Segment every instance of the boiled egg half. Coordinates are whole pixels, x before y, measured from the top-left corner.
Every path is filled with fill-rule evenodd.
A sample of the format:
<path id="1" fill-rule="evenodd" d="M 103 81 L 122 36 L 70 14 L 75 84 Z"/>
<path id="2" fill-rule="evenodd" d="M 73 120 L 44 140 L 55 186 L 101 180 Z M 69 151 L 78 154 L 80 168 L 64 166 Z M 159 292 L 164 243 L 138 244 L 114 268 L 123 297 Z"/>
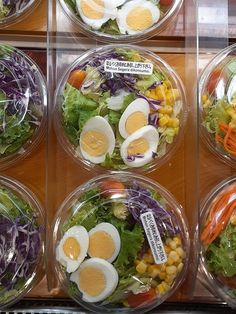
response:
<path id="1" fill-rule="evenodd" d="M 91 27 L 96 30 L 100 29 L 104 23 L 105 23 L 110 19 L 114 20 L 115 18 L 116 20 L 117 13 L 117 9 L 113 1 L 107 0 L 76 0 L 77 9 L 81 18 L 85 23 Z M 118 7 L 122 1 L 117 1 Z"/>
<path id="2" fill-rule="evenodd" d="M 145 165 L 153 160 L 153 153 L 156 153 L 159 141 L 159 134 L 156 128 L 152 126 L 148 125 L 139 129 L 128 137 L 126 139 L 122 144 L 120 149 L 120 153 L 124 163 L 130 167 L 140 167 Z"/>
<path id="3" fill-rule="evenodd" d="M 117 21 L 121 34 L 136 34 L 142 32 L 151 27 L 159 20 L 160 16 L 160 12 L 159 8 L 155 4 L 150 1 L 142 0 L 132 0 L 124 4 L 120 10 L 118 10 Z"/>
<path id="4" fill-rule="evenodd" d="M 82 226 L 74 226 L 68 230 L 64 235 L 56 249 L 56 259 L 65 267 L 67 272 L 70 273 L 74 272 L 80 265 L 86 257 L 89 245 L 89 238 L 87 230 Z"/>
<path id="5" fill-rule="evenodd" d="M 112 224 L 108 223 L 101 223 L 89 231 L 89 244 L 88 255 L 91 257 L 98 257 L 106 260 L 111 263 L 115 260 L 119 253 L 121 244 L 120 236 L 118 231 Z"/>
<path id="6" fill-rule="evenodd" d="M 95 164 L 102 163 L 105 159 L 107 153 L 112 154 L 114 150 L 115 146 L 115 138 L 114 133 L 110 125 L 105 118 L 99 116 L 95 116 L 88 120 L 84 126 L 81 133 L 80 140 L 80 150 L 82 155 L 85 159 L 90 161 Z"/>
<path id="7" fill-rule="evenodd" d="M 126 138 L 132 134 L 139 129 L 147 125 L 148 125 L 148 119 L 150 111 L 149 105 L 147 101 L 145 99 L 141 98 L 137 98 L 137 99 L 130 103 L 123 113 L 119 121 L 119 131 L 122 137 Z"/>
<path id="8" fill-rule="evenodd" d="M 87 302 L 93 303 L 97 302 L 102 301 L 112 294 L 116 288 L 118 283 L 118 274 L 114 266 L 105 260 L 100 258 L 90 258 L 83 262 L 77 271 L 70 275 L 70 280 L 76 283 L 78 287 L 82 294 L 82 299 Z"/>

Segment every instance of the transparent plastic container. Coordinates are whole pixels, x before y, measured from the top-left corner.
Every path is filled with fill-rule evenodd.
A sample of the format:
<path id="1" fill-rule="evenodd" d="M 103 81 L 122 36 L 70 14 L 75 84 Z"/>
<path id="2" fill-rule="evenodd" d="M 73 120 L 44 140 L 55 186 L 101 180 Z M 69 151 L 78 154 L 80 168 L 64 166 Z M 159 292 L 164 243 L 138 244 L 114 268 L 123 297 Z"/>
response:
<path id="1" fill-rule="evenodd" d="M 81 0 L 76 1 L 75 3 L 71 1 L 60 0 L 60 3 L 65 13 L 77 27 L 78 30 L 89 36 L 101 41 L 106 42 L 129 43 L 136 42 L 147 39 L 152 36 L 160 32 L 170 24 L 178 13 L 182 5 L 183 1 L 181 0 L 160 0 L 154 1 L 144 0 L 133 0 L 129 1 L 121 0 L 105 1 L 97 0 L 91 0 L 87 1 Z"/>
<path id="2" fill-rule="evenodd" d="M 41 0 L 17 0 L 15 1 L 3 0 L 1 1 L 0 14 L 0 27 L 6 27 L 10 25 L 20 21 L 25 18 L 37 7 Z M 10 5 L 9 4 L 9 3 L 14 3 Z"/>
<path id="3" fill-rule="evenodd" d="M 180 285 L 185 277 L 189 255 L 189 235 L 183 210 L 176 200 L 161 186 L 148 178 L 123 172 L 107 175 L 98 176 L 79 187 L 68 196 L 61 205 L 56 215 L 54 226 L 54 251 L 56 275 L 65 291 L 77 302 L 82 306 L 96 313 L 143 313 L 157 306 L 173 294 Z"/>
<path id="4" fill-rule="evenodd" d="M 9 167 L 20 159 L 31 153 L 34 148 L 38 146 L 45 132 L 46 118 L 47 95 L 46 84 L 42 73 L 33 60 L 26 55 L 21 51 L 13 47 L 1 44 L 0 47 L 0 67 L 1 71 L 0 92 L 0 102 L 1 106 L 0 117 L 0 169 Z"/>
<path id="5" fill-rule="evenodd" d="M 97 171 L 104 170 L 133 170 L 142 172 L 149 171 L 161 166 L 175 150 L 182 136 L 188 109 L 186 104 L 184 87 L 178 75 L 167 63 L 158 56 L 147 50 L 134 46 L 113 45 L 90 50 L 82 55 L 68 68 L 58 84 L 55 99 L 55 109 L 54 113 L 56 133 L 63 148 L 77 161 L 84 164 L 86 168 L 92 168 Z"/>
<path id="6" fill-rule="evenodd" d="M 217 155 L 231 166 L 236 167 L 236 161 L 236 104 L 236 59 L 235 55 L 236 51 L 236 46 L 235 44 L 223 50 L 213 58 L 203 71 L 200 78 L 199 85 L 199 98 L 201 131 L 201 135 L 208 147 Z"/>
<path id="7" fill-rule="evenodd" d="M 236 196 L 236 177 L 234 176 L 222 182 L 211 191 L 203 202 L 201 208 L 200 231 L 200 271 L 209 288 L 210 291 L 228 303 L 229 306 L 236 308 L 236 253 L 235 249 L 236 235 L 236 212 L 235 208 Z"/>
<path id="8" fill-rule="evenodd" d="M 42 278 L 44 263 L 44 239 L 45 225 L 43 209 L 35 196 L 30 190 L 20 183 L 10 177 L 0 176 L 0 247 L 1 251 L 0 262 L 0 309 L 8 308 L 14 303 L 18 301 Z"/>

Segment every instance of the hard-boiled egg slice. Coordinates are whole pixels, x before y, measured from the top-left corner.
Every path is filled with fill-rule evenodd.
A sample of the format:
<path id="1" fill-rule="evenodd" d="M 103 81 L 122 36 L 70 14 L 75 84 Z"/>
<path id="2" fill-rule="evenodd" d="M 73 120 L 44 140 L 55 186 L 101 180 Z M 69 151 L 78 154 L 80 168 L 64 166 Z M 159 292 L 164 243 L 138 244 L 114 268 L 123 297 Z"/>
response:
<path id="1" fill-rule="evenodd" d="M 135 132 L 126 139 L 122 144 L 120 149 L 120 153 L 124 163 L 130 167 L 140 167 L 145 165 L 153 160 L 153 154 L 157 152 L 157 149 L 159 141 L 159 134 L 156 128 L 152 126 L 148 125 L 140 129 Z"/>
<path id="2" fill-rule="evenodd" d="M 115 138 L 114 133 L 110 125 L 105 118 L 99 116 L 95 116 L 87 121 L 81 133 L 80 140 L 80 150 L 82 155 L 85 159 L 90 161 L 95 164 L 102 163 L 105 159 L 107 153 L 112 154 L 114 150 L 115 146 Z"/>
<path id="3" fill-rule="evenodd" d="M 127 0 L 112 0 L 112 4 L 116 7 L 118 7 L 124 4 Z"/>
<path id="4" fill-rule="evenodd" d="M 136 34 L 146 30 L 151 27 L 159 20 L 160 16 L 160 11 L 158 7 L 150 1 L 142 0 L 135 0 L 125 3 L 120 10 L 118 10 L 117 22 L 121 33 L 124 34 L 128 33 L 129 34 Z"/>
<path id="5" fill-rule="evenodd" d="M 121 244 L 120 236 L 118 231 L 112 224 L 108 223 L 101 223 L 89 231 L 89 246 L 88 253 L 90 257 L 98 257 L 106 260 L 111 263 L 115 260 L 119 253 Z"/>
<path id="6" fill-rule="evenodd" d="M 126 138 L 144 126 L 148 125 L 148 118 L 150 111 L 149 105 L 147 101 L 145 99 L 141 98 L 137 98 L 137 99 L 130 103 L 129 105 L 123 113 L 120 119 L 119 124 L 119 131 L 122 137 Z"/>
<path id="7" fill-rule="evenodd" d="M 76 283 L 78 287 L 82 294 L 82 299 L 87 302 L 93 303 L 102 301 L 112 294 L 116 288 L 118 283 L 118 274 L 114 266 L 105 260 L 100 258 L 90 258 L 83 262 L 77 271 L 71 274 L 70 280 Z"/>
<path id="8" fill-rule="evenodd" d="M 114 20 L 116 18 L 117 14 L 117 9 L 112 2 L 113 1 L 107 0 L 76 0 L 77 9 L 79 13 L 81 18 L 86 24 L 90 26 L 94 29 L 97 30 L 101 28 L 103 24 L 107 22 L 110 19 Z"/>
<path id="9" fill-rule="evenodd" d="M 70 273 L 75 271 L 83 261 L 87 254 L 89 243 L 89 238 L 87 230 L 82 226 L 74 226 L 67 231 L 64 235 L 56 249 L 56 259 L 65 267 L 67 272 Z"/>

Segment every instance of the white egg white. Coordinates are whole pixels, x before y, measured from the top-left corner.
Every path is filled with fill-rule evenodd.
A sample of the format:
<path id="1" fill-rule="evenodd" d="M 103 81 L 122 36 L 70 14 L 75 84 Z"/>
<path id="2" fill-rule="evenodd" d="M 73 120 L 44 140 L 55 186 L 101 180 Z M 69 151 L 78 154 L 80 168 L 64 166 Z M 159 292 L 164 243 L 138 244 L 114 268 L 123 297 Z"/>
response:
<path id="1" fill-rule="evenodd" d="M 57 261 L 63 265 L 68 273 L 71 273 L 75 271 L 83 261 L 85 258 L 87 254 L 89 243 L 89 238 L 87 230 L 82 226 L 74 226 L 68 230 L 64 235 L 56 249 L 56 257 Z M 74 260 L 65 255 L 63 248 L 63 246 L 65 242 L 69 237 L 73 237 L 79 244 L 80 248 L 80 254 L 77 260 Z"/>
<path id="2" fill-rule="evenodd" d="M 147 124 L 148 122 L 148 118 L 150 111 L 149 105 L 147 101 L 145 99 L 141 98 L 137 98 L 132 102 L 130 103 L 123 113 L 119 121 L 119 131 L 121 135 L 124 138 L 126 138 L 131 135 L 126 131 L 126 124 L 128 117 L 132 114 L 136 112 L 141 112 L 145 115 L 147 119 Z"/>
<path id="3" fill-rule="evenodd" d="M 78 287 L 82 294 L 82 299 L 87 302 L 93 303 L 102 301 L 108 297 L 113 293 L 117 286 L 119 278 L 116 270 L 113 265 L 106 261 L 106 260 L 99 258 L 90 258 L 83 262 L 77 271 L 71 274 L 70 279 L 72 281 L 76 283 Z M 91 267 L 96 268 L 104 274 L 106 281 L 106 286 L 104 290 L 98 295 L 96 296 L 92 296 L 85 292 L 80 286 L 80 275 L 81 271 L 85 269 L 87 267 Z M 94 285 L 96 285 L 96 281 L 95 280 Z"/>
<path id="4" fill-rule="evenodd" d="M 127 0 L 112 0 L 112 4 L 116 7 L 118 7 L 124 4 Z"/>
<path id="5" fill-rule="evenodd" d="M 152 17 L 152 25 L 153 25 L 159 20 L 160 16 L 160 12 L 159 8 L 150 1 L 144 0 L 131 0 L 124 4 L 121 9 L 118 10 L 117 19 L 117 23 L 119 27 L 121 34 L 136 34 L 141 32 L 142 31 L 138 30 L 131 29 L 127 23 L 127 18 L 130 12 L 131 11 L 136 7 L 142 7 L 147 9 L 150 10 Z M 142 19 L 141 15 L 139 19 Z"/>
<path id="6" fill-rule="evenodd" d="M 159 142 L 159 134 L 157 130 L 154 126 L 147 125 L 138 130 L 129 136 L 122 144 L 120 149 L 120 153 L 124 163 L 130 167 L 140 167 L 145 165 L 153 160 L 153 153 L 156 153 Z M 145 138 L 149 144 L 149 149 L 145 152 L 143 157 L 141 158 L 136 158 L 133 160 L 129 160 L 128 155 L 128 147 L 133 140 L 137 140 L 140 138 Z"/>
<path id="7" fill-rule="evenodd" d="M 100 19 L 93 19 L 86 16 L 85 15 L 83 11 L 81 6 L 81 2 L 85 0 L 76 0 L 77 9 L 81 18 L 87 25 L 91 27 L 95 30 L 99 30 L 102 26 L 104 24 L 110 19 L 114 20 L 117 16 L 117 9 L 114 5 L 111 0 L 103 0 L 104 7 L 102 8 L 103 12 L 103 17 Z M 97 11 L 101 10 L 101 7 L 97 5 L 94 1 L 95 0 L 86 0 L 86 2 L 90 5 L 92 9 L 96 9 Z M 117 1 L 120 2 L 122 1 Z"/>
<path id="8" fill-rule="evenodd" d="M 82 131 L 81 134 L 80 139 L 83 138 L 84 134 L 89 131 L 98 131 L 105 135 L 107 137 L 108 143 L 108 149 L 105 153 L 100 156 L 92 156 L 87 153 L 83 148 L 80 140 L 80 150 L 82 155 L 85 159 L 90 161 L 95 164 L 99 164 L 103 162 L 105 159 L 107 153 L 112 154 L 114 150 L 115 146 L 115 136 L 113 131 L 110 125 L 107 120 L 103 117 L 99 116 L 95 116 L 88 120 L 84 126 Z"/>
<path id="9" fill-rule="evenodd" d="M 115 260 L 118 255 L 120 251 L 121 242 L 119 233 L 118 231 L 112 224 L 108 223 L 101 223 L 97 225 L 89 231 L 89 237 L 90 237 L 97 232 L 102 231 L 108 234 L 112 239 L 114 243 L 115 249 L 113 254 L 107 261 L 111 263 Z M 96 256 L 90 256 L 93 257 L 98 257 Z"/>

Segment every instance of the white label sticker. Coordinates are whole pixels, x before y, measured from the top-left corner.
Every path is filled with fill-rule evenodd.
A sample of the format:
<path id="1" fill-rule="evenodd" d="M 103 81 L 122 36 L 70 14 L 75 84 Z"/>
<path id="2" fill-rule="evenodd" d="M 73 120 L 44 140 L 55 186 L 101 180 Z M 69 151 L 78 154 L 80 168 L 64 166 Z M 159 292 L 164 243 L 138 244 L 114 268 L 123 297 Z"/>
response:
<path id="1" fill-rule="evenodd" d="M 160 236 L 159 230 L 158 230 L 155 219 L 152 213 L 150 212 L 146 212 L 140 216 L 150 247 L 156 264 L 161 264 L 166 262 L 167 261 L 167 257 L 164 248 L 162 240 Z"/>
<path id="2" fill-rule="evenodd" d="M 106 59 L 104 65 L 104 69 L 106 72 L 123 73 L 132 74 L 151 75 L 153 72 L 153 64 L 151 63 L 135 62 L 127 61 L 123 61 L 112 59 L 110 60 Z"/>

